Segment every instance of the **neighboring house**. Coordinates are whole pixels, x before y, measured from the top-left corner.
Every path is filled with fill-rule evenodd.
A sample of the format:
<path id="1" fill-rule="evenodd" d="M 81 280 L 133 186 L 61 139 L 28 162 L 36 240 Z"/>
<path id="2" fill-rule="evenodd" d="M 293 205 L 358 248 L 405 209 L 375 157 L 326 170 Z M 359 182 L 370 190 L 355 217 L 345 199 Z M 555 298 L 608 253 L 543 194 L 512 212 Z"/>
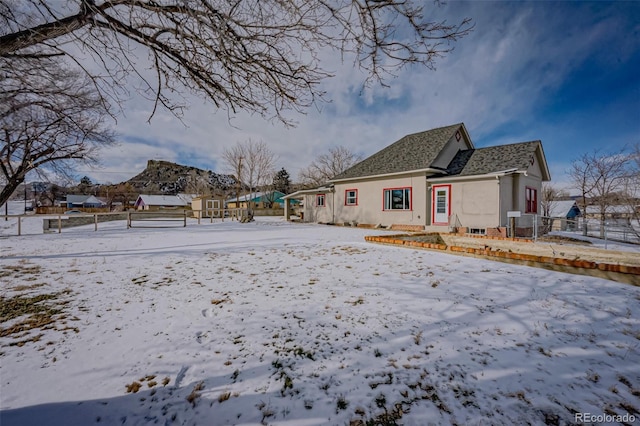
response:
<path id="1" fill-rule="evenodd" d="M 550 230 L 555 231 L 574 231 L 578 229 L 578 219 L 581 215 L 581 212 L 575 200 L 568 200 L 564 201 L 552 201 L 550 207 L 548 214 L 550 222 Z"/>
<path id="2" fill-rule="evenodd" d="M 106 206 L 106 204 L 94 196 L 92 195 L 67 195 L 65 205 L 68 208 L 98 208 Z"/>
<path id="3" fill-rule="evenodd" d="M 250 203 L 252 208 L 260 209 L 267 208 L 284 208 L 285 201 L 282 198 L 286 195 L 279 191 L 271 191 L 267 192 L 256 192 L 252 194 L 248 194 L 237 198 L 233 197 L 229 198 L 226 203 L 228 208 L 248 208 L 248 204 Z M 294 200 L 294 204 L 299 202 L 298 200 Z"/>
<path id="4" fill-rule="evenodd" d="M 326 187 L 296 192 L 286 196 L 284 200 L 303 199 L 303 221 L 311 222 L 393 227 L 407 230 L 448 231 L 469 232 L 491 235 L 506 235 L 507 211 L 517 211 L 531 215 L 541 213 L 539 196 L 542 182 L 551 180 L 541 142 L 536 141 L 480 148 L 475 148 L 463 123 L 461 123 L 406 136 L 331 179 Z M 285 207 L 285 216 L 289 217 L 290 209 Z"/>
<path id="5" fill-rule="evenodd" d="M 191 200 L 196 196 L 192 194 L 162 195 L 154 195 L 140 194 L 137 199 L 133 207 L 138 210 L 151 210 L 174 209 L 189 209 L 191 206 Z"/>
<path id="6" fill-rule="evenodd" d="M 606 207 L 604 219 L 608 224 L 629 225 L 631 220 L 634 216 L 634 206 L 630 205 L 610 205 Z M 587 205 L 585 211 L 585 217 L 588 219 L 597 219 L 599 222 L 602 218 L 600 205 Z"/>

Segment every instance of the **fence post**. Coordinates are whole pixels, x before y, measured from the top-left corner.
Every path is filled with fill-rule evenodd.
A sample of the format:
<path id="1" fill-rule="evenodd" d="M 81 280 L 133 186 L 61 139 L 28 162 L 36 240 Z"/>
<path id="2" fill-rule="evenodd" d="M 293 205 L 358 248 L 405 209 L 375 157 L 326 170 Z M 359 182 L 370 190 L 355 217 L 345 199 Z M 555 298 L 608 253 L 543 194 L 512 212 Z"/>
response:
<path id="1" fill-rule="evenodd" d="M 98 217 L 97 213 L 95 214 L 94 215 L 94 231 L 97 231 L 98 229 Z"/>
<path id="2" fill-rule="evenodd" d="M 131 212 L 129 211 L 127 211 L 127 229 L 130 229 L 131 227 Z"/>
<path id="3" fill-rule="evenodd" d="M 18 236 L 21 236 L 21 216 L 18 216 Z"/>
<path id="4" fill-rule="evenodd" d="M 184 222 L 183 227 L 186 227 L 187 225 L 186 220 L 187 222 L 187 215 L 186 210 L 183 210 L 183 212 Z"/>
<path id="5" fill-rule="evenodd" d="M 62 221 L 61 220 L 61 215 L 58 215 L 58 233 L 61 233 L 61 227 L 62 229 L 61 225 Z"/>

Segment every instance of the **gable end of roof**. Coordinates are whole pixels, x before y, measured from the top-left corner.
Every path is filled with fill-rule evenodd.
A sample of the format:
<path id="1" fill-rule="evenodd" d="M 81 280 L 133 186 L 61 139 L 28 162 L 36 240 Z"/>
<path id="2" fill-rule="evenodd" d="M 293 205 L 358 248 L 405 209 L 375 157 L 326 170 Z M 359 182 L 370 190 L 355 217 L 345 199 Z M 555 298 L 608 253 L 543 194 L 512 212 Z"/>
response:
<path id="1" fill-rule="evenodd" d="M 355 165 L 333 178 L 329 182 L 382 175 L 402 173 L 411 171 L 428 169 L 446 144 L 454 135 L 456 131 L 462 127 L 463 131 L 467 134 L 463 123 L 438 128 L 405 136 Z"/>

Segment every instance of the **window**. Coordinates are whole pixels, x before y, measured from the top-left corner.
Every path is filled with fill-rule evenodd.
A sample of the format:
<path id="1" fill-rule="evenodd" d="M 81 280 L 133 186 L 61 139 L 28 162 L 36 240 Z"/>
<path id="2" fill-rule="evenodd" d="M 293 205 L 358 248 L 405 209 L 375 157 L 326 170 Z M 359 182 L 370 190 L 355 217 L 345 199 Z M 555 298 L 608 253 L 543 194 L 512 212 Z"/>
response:
<path id="1" fill-rule="evenodd" d="M 384 210 L 411 210 L 411 188 L 398 188 L 394 189 L 384 189 Z"/>
<path id="2" fill-rule="evenodd" d="M 357 189 L 349 189 L 345 191 L 345 205 L 348 206 L 356 206 L 357 204 Z"/>
<path id="3" fill-rule="evenodd" d="M 325 194 L 318 194 L 316 197 L 316 206 L 320 207 L 324 207 L 325 205 Z"/>
<path id="4" fill-rule="evenodd" d="M 525 187 L 525 213 L 537 213 L 537 189 L 529 187 Z"/>
<path id="5" fill-rule="evenodd" d="M 441 190 L 436 191 L 436 213 L 441 214 L 442 214 L 446 213 L 447 201 L 447 191 L 443 189 Z"/>

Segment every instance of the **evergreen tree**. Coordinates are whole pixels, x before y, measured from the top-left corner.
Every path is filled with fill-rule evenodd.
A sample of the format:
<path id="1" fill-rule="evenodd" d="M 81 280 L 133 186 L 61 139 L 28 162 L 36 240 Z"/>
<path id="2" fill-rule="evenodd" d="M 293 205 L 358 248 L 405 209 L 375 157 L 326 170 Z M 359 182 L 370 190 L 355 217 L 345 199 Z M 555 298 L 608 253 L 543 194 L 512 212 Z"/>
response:
<path id="1" fill-rule="evenodd" d="M 287 171 L 283 168 L 275 174 L 273 180 L 273 186 L 274 190 L 286 194 L 290 193 L 291 189 L 291 182 L 290 177 Z"/>

